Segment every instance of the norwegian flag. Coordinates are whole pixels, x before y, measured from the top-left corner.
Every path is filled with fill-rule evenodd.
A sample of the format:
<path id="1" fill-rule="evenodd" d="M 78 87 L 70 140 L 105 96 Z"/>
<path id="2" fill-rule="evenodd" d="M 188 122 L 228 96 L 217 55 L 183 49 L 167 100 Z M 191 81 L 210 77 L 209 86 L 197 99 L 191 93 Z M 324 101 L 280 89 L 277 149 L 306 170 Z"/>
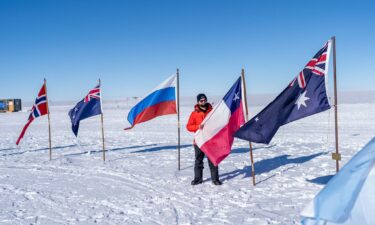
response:
<path id="1" fill-rule="evenodd" d="M 100 88 L 100 84 L 99 84 L 89 91 L 89 92 L 81 101 L 76 104 L 74 108 L 69 111 L 69 116 L 71 120 L 72 126 L 72 130 L 76 137 L 78 134 L 79 127 L 81 119 L 82 120 L 96 115 L 102 114 L 101 105 Z"/>
<path id="2" fill-rule="evenodd" d="M 330 109 L 325 83 L 326 74 L 328 70 L 327 68 L 331 41 L 328 41 L 315 55 L 307 64 L 304 68 L 273 101 L 237 131 L 234 136 L 252 142 L 269 144 L 279 127 L 302 118 Z"/>
<path id="3" fill-rule="evenodd" d="M 38 96 L 35 101 L 34 105 L 32 107 L 31 112 L 28 118 L 28 120 L 21 133 L 16 143 L 17 146 L 23 137 L 27 129 L 33 120 L 38 117 L 48 114 L 48 106 L 46 89 L 46 85 L 44 83 L 43 85 L 39 92 Z"/>

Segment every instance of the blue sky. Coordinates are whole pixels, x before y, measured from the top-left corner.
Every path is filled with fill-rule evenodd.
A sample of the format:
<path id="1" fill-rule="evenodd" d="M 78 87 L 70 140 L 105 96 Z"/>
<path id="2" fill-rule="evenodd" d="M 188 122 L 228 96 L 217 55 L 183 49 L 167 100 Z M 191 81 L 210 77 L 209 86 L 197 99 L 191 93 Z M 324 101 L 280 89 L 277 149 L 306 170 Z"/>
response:
<path id="1" fill-rule="evenodd" d="M 53 100 L 80 100 L 90 88 L 95 86 L 99 77 L 102 79 L 103 95 L 108 98 L 123 98 L 129 96 L 141 96 L 147 93 L 179 68 L 181 72 L 181 96 L 194 96 L 200 92 L 219 96 L 224 95 L 239 75 L 242 67 L 246 70 L 248 90 L 250 94 L 263 93 L 279 93 L 284 88 L 331 36 L 335 35 L 337 40 L 338 91 L 375 90 L 375 75 L 371 67 L 375 60 L 375 4 L 370 1 L 275 1 L 271 0 L 247 1 L 148 1 L 144 0 L 124 1 L 76 1 L 64 0 L 36 1 L 0 0 L 0 98 L 21 98 L 28 102 L 34 99 L 45 77 L 47 78 L 49 98 Z"/>

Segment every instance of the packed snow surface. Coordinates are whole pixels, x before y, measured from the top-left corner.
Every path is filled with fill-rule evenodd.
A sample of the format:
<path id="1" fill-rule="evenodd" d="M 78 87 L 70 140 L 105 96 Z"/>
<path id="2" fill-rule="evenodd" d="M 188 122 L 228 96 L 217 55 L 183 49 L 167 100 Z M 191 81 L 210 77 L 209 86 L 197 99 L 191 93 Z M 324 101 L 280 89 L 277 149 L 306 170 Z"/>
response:
<path id="1" fill-rule="evenodd" d="M 152 121 L 138 125 L 128 132 L 122 129 L 128 126 L 126 116 L 134 100 L 117 101 L 103 102 L 106 155 L 106 162 L 102 160 L 102 145 L 100 116 L 92 117 L 81 122 L 78 139 L 72 134 L 68 112 L 75 103 L 51 104 L 52 161 L 49 160 L 47 116 L 36 119 L 31 125 L 20 145 L 16 147 L 15 142 L 29 114 L 26 109 L 22 112 L 0 114 L 0 224 L 217 224 L 299 224 L 301 211 L 335 172 L 335 162 L 330 157 L 335 148 L 334 123 L 333 109 L 289 124 L 281 128 L 269 145 L 253 144 L 257 186 L 252 186 L 251 167 L 248 142 L 236 139 L 231 153 L 219 166 L 220 178 L 223 182 L 223 186 L 214 186 L 211 181 L 207 162 L 205 159 L 204 180 L 203 184 L 191 186 L 194 165 L 193 134 L 186 131 L 185 126 L 193 106 L 190 102 L 182 102 L 181 111 L 181 170 L 178 170 L 177 151 L 177 115 L 172 115 L 160 117 Z M 375 135 L 375 102 L 357 104 L 349 103 L 339 105 L 339 141 L 342 158 L 341 167 Z M 250 117 L 260 111 L 262 106 L 250 107 Z"/>

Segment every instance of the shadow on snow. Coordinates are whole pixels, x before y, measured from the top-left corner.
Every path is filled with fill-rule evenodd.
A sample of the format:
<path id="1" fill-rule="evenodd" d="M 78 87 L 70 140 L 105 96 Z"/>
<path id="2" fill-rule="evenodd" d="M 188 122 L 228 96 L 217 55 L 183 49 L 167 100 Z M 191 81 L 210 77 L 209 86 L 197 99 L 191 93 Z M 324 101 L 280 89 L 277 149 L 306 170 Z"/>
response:
<path id="1" fill-rule="evenodd" d="M 236 148 L 231 150 L 231 154 L 235 154 L 246 153 L 250 152 L 250 148 L 248 147 L 246 148 Z M 270 145 L 262 147 L 258 147 L 254 148 L 253 146 L 253 151 L 256 150 L 264 149 L 268 149 L 273 147 L 277 145 L 274 144 L 272 145 Z"/>
<path id="2" fill-rule="evenodd" d="M 142 145 L 132 146 L 117 148 L 110 149 L 106 149 L 106 152 L 113 151 L 122 151 L 135 148 L 140 148 L 145 147 L 154 146 L 157 144 L 149 144 L 145 145 Z M 90 154 L 102 153 L 102 150 L 89 150 L 91 151 L 87 151 L 76 153 L 66 154 L 63 156 L 73 156 L 82 155 L 86 154 L 90 152 Z"/>
<path id="3" fill-rule="evenodd" d="M 265 159 L 258 162 L 255 162 L 254 169 L 255 167 L 255 175 L 258 175 L 269 172 L 278 168 L 285 165 L 292 164 L 301 164 L 311 160 L 319 156 L 326 154 L 326 152 L 322 152 L 314 154 L 308 156 L 304 156 L 290 159 L 288 157 L 291 155 L 283 155 L 279 156 L 269 159 Z M 251 166 L 246 166 L 242 169 L 238 169 L 231 172 L 225 173 L 220 175 L 220 177 L 224 180 L 229 180 L 241 175 L 245 178 L 251 177 Z M 258 183 L 259 183 L 263 181 L 259 181 Z"/>
<path id="4" fill-rule="evenodd" d="M 43 148 L 31 150 L 28 150 L 17 152 L 6 154 L 0 155 L 2 156 L 6 156 L 19 155 L 30 152 L 37 152 L 42 151 L 49 150 L 49 147 L 45 148 Z M 53 150 L 62 149 L 72 147 L 78 146 L 75 144 L 72 145 L 58 146 L 50 148 Z M 7 150 L 13 150 L 11 149 L 5 149 Z M 19 149 L 17 148 L 12 148 L 15 149 Z M 2 150 L 0 151 L 4 151 L 4 149 Z"/>
<path id="5" fill-rule="evenodd" d="M 8 151 L 18 149 L 14 147 L 12 148 L 0 149 L 0 153 L 2 151 Z"/>
<path id="6" fill-rule="evenodd" d="M 152 152 L 166 150 L 176 149 L 177 151 L 177 145 L 174 145 L 170 146 L 159 146 L 146 149 L 130 152 L 133 153 L 141 153 Z M 180 145 L 180 149 L 190 147 L 192 147 L 192 145 L 190 144 L 188 145 Z"/>
<path id="7" fill-rule="evenodd" d="M 177 150 L 177 145 L 173 146 L 166 145 L 168 146 L 161 146 L 153 147 L 146 149 L 130 152 L 131 153 L 143 153 L 159 151 L 166 150 Z M 122 157 L 109 160 L 110 161 L 115 161 L 131 157 L 132 156 L 127 155 Z M 193 145 L 180 145 L 180 148 L 184 148 L 192 146 Z M 154 146 L 157 144 L 154 144 L 150 146 Z M 147 147 L 145 146 L 144 146 L 142 147 Z"/>
<path id="8" fill-rule="evenodd" d="M 142 149 L 142 150 L 130 152 L 133 153 L 142 153 L 159 151 L 164 150 L 177 149 L 177 145 L 169 146 L 157 146 L 157 144 L 148 144 L 146 145 L 141 145 L 124 147 L 118 148 L 106 149 L 107 152 L 122 151 L 130 149 L 138 148 L 151 147 L 151 148 Z M 19 155 L 30 152 L 37 152 L 42 151 L 49 150 L 48 146 L 47 148 L 43 148 L 31 150 L 27 150 L 13 153 L 3 154 L 0 156 L 6 156 Z M 90 152 L 90 154 L 102 153 L 102 150 L 92 150 L 88 151 L 80 152 L 76 153 L 64 154 L 64 156 L 75 156 L 82 155 L 86 154 Z M 83 145 L 71 144 L 73 145 L 68 145 L 62 146 L 52 147 L 52 150 L 62 149 L 71 147 L 80 146 L 85 146 L 87 145 Z M 7 149 L 1 149 L 0 151 L 6 151 L 15 150 L 19 148 L 9 148 Z M 182 145 L 179 147 L 183 148 L 187 148 L 193 145 Z"/>
<path id="9" fill-rule="evenodd" d="M 306 181 L 317 184 L 322 185 L 324 185 L 328 183 L 328 181 L 335 175 L 325 175 L 327 176 L 323 176 L 312 179 L 310 179 L 312 180 L 306 179 Z"/>

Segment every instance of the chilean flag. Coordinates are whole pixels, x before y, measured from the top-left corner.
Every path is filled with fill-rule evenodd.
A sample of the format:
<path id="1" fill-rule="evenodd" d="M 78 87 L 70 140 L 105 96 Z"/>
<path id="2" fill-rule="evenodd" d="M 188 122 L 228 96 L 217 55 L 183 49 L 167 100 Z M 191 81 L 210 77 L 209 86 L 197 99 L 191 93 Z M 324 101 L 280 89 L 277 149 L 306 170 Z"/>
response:
<path id="1" fill-rule="evenodd" d="M 173 75 L 170 77 L 157 87 L 149 94 L 133 107 L 130 111 L 127 118 L 132 127 L 126 128 L 124 129 L 127 130 L 133 128 L 137 124 L 148 121 L 156 117 L 171 114 L 177 114 L 176 99 L 176 89 L 177 75 Z"/>
<path id="2" fill-rule="evenodd" d="M 213 110 L 208 114 L 202 123 L 203 129 L 198 130 L 195 134 L 195 141 L 199 148 L 205 153 L 212 163 L 216 166 L 229 155 L 234 138 L 233 134 L 245 123 L 242 98 L 242 87 L 241 76 L 234 84 L 219 104 L 215 106 Z"/>

